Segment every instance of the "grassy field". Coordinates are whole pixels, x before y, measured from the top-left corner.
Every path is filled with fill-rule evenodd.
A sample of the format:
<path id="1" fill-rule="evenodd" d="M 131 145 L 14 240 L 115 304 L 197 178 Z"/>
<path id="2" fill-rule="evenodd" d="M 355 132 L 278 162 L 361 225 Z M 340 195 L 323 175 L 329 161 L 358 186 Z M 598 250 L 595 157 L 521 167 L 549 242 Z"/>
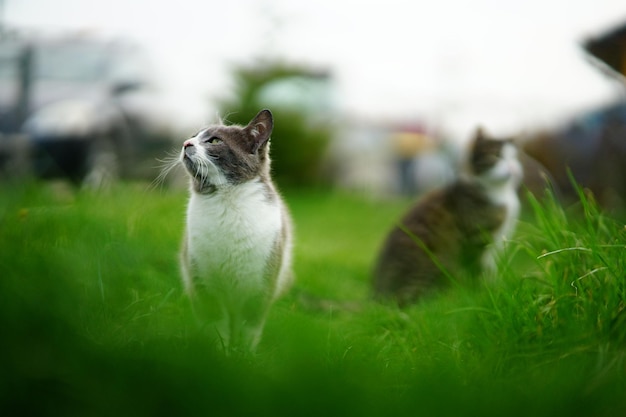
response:
<path id="1" fill-rule="evenodd" d="M 278 302 L 271 312 L 258 353 L 252 357 L 226 357 L 211 349 L 180 288 L 177 260 L 186 196 L 184 191 L 151 189 L 143 184 L 121 184 L 105 195 L 76 192 L 57 184 L 1 184 L 0 189 L 0 365 L 0 415 L 125 416 L 221 415 L 290 416 L 399 416 L 609 416 L 626 415 L 626 230 L 624 224 L 600 213 L 585 196 L 575 207 L 565 210 L 551 200 L 531 202 L 501 264 L 499 282 L 471 289 L 458 287 L 404 311 L 369 301 L 369 271 L 383 236 L 409 203 L 403 200 L 383 201 L 334 192 L 294 191 L 284 193 L 297 226 L 295 268 L 298 280 L 293 293 Z M 299 302 L 302 292 L 318 297 L 360 302 L 360 311 L 310 310 Z"/>

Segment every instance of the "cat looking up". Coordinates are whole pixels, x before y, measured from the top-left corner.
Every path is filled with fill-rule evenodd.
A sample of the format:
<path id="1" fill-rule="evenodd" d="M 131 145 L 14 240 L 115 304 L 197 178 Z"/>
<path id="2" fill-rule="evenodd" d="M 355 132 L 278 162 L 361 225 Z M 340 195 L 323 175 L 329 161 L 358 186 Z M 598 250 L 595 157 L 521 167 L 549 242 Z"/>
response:
<path id="1" fill-rule="evenodd" d="M 450 279 L 476 279 L 485 268 L 494 269 L 495 257 L 506 239 L 512 235 L 520 206 L 517 190 L 523 175 L 515 146 L 511 141 L 489 138 L 480 128 L 476 133 L 469 151 L 465 169 L 452 184 L 427 194 L 417 202 L 390 232 L 380 252 L 374 271 L 373 290 L 377 298 L 395 300 L 401 307 L 411 303 L 431 292 L 446 285 Z"/>
<path id="2" fill-rule="evenodd" d="M 269 150 L 273 119 L 270 110 L 262 110 L 245 127 L 218 125 L 210 126 L 184 142 L 180 158 L 190 179 L 191 193 L 188 205 L 185 232 L 181 254 L 181 266 L 184 285 L 192 300 L 197 314 L 214 330 L 220 344 L 228 351 L 253 351 L 260 339 L 266 316 L 272 303 L 291 284 L 291 251 L 292 247 L 291 222 L 287 209 L 271 180 Z"/>

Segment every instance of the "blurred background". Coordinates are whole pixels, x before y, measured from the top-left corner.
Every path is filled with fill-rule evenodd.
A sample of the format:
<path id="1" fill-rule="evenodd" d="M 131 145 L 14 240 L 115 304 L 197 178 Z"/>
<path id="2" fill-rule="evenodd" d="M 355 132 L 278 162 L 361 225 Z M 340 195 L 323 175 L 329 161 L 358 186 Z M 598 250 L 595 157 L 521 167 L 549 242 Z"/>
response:
<path id="1" fill-rule="evenodd" d="M 567 168 L 606 205 L 620 205 L 626 194 L 626 100 L 626 7 L 622 0 L 436 1 L 372 1 L 324 0 L 303 3 L 284 0 L 194 1 L 160 1 L 0 0 L 0 172 L 2 176 L 66 177 L 77 184 L 96 187 L 118 178 L 154 178 L 158 173 L 158 161 L 203 126 L 216 121 L 218 115 L 233 123 L 247 123 L 260 108 L 272 108 L 276 121 L 272 151 L 276 178 L 281 186 L 329 185 L 376 194 L 417 194 L 449 181 L 475 128 L 480 125 L 493 135 L 516 136 L 529 156 L 527 185 L 541 189 L 540 172 L 547 171 L 566 198 L 570 191 Z"/>

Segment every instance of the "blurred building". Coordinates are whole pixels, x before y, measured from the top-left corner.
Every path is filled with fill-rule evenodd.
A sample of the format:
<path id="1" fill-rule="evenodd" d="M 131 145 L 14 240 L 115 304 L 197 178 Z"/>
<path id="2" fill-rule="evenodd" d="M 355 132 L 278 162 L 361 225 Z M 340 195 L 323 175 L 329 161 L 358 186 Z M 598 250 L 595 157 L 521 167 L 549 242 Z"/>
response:
<path id="1" fill-rule="evenodd" d="M 622 76 L 626 76 L 626 22 L 622 25 L 613 29 L 598 37 L 587 40 L 584 44 L 584 48 L 589 54 L 605 64 L 617 74 Z"/>
<path id="2" fill-rule="evenodd" d="M 623 207 L 626 202 L 626 128 L 626 23 L 595 38 L 587 40 L 583 45 L 591 63 L 615 83 L 619 98 L 611 103 L 576 116 L 569 122 L 557 130 L 538 134 L 525 145 L 527 152 L 545 166 L 550 172 L 565 198 L 575 199 L 576 195 L 567 173 L 570 170 L 578 184 L 590 190 L 601 204 L 606 207 Z"/>
<path id="3" fill-rule="evenodd" d="M 395 195 L 399 194 L 411 196 L 418 195 L 449 182 L 454 178 L 454 172 L 457 164 L 451 143 L 431 131 L 424 125 L 415 121 L 404 122 L 360 119 L 349 119 L 344 121 L 331 148 L 331 154 L 335 183 L 343 188 L 365 192 L 374 195 Z"/>

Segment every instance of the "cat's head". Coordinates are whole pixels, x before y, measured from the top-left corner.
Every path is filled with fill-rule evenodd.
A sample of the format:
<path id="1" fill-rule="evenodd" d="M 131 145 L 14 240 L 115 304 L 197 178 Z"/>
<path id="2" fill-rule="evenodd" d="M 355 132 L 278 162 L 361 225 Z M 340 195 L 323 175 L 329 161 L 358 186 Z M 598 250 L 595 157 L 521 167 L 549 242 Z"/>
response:
<path id="1" fill-rule="evenodd" d="M 468 168 L 470 175 L 483 184 L 487 186 L 495 187 L 503 185 L 510 185 L 517 187 L 521 182 L 523 175 L 522 167 L 517 155 L 517 148 L 512 139 L 504 139 L 489 137 L 481 127 L 475 133 L 469 155 Z"/>
<path id="2" fill-rule="evenodd" d="M 262 110 L 245 126 L 232 125 L 228 126 L 222 124 L 214 125 L 202 130 L 192 137 L 184 142 L 180 158 L 187 172 L 192 179 L 192 184 L 194 191 L 205 194 L 213 192 L 222 187 L 240 184 L 258 178 L 268 178 L 270 162 L 269 155 L 269 141 L 273 126 L 273 116 L 269 110 Z"/>

